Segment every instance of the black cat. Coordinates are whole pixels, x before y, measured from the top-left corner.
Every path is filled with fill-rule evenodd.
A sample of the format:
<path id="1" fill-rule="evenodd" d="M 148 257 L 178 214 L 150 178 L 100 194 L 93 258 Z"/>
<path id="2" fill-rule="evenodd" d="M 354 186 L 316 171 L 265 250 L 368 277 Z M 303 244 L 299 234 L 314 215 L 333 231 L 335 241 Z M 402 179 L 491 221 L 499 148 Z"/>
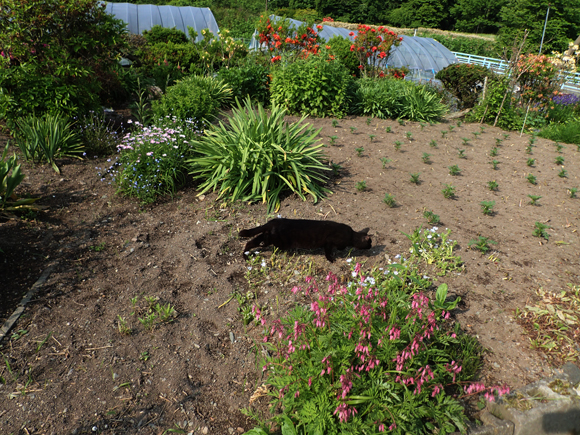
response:
<path id="1" fill-rule="evenodd" d="M 280 218 L 271 220 L 264 225 L 251 229 L 239 231 L 239 237 L 256 237 L 248 241 L 244 249 L 244 258 L 247 258 L 247 254 L 250 249 L 263 245 L 264 247 L 272 245 L 280 249 L 289 249 L 298 248 L 309 249 L 324 248 L 326 257 L 329 261 L 333 263 L 332 253 L 333 247 L 342 250 L 348 246 L 352 246 L 359 249 L 371 249 L 372 241 L 368 234 L 368 227 L 357 233 L 348 225 L 331 221 L 302 220 Z"/>

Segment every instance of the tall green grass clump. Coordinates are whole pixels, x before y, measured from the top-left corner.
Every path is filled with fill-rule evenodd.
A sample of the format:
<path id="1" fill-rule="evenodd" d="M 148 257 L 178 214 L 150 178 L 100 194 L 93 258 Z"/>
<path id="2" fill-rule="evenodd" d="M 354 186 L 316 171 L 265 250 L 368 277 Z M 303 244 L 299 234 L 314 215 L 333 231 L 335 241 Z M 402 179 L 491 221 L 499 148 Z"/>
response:
<path id="1" fill-rule="evenodd" d="M 403 118 L 413 121 L 430 122 L 439 120 L 447 111 L 447 106 L 440 101 L 440 97 L 433 91 L 427 87 L 395 79 L 368 79 L 359 80 L 354 111 L 361 116 L 370 116 L 383 119 L 390 118 L 394 119 Z"/>
<path id="2" fill-rule="evenodd" d="M 198 129 L 203 129 L 216 117 L 218 110 L 228 102 L 232 95 L 232 90 L 223 82 L 212 77 L 196 76 L 189 76 L 172 86 L 168 87 L 166 93 L 158 100 L 152 102 L 152 109 L 156 119 L 168 117 L 175 117 L 182 123 L 188 120 L 194 122 Z"/>
<path id="3" fill-rule="evenodd" d="M 306 59 L 299 59 L 294 62 L 284 64 L 273 70 L 272 75 L 272 82 L 270 87 L 272 103 L 285 107 L 291 113 L 320 117 L 330 116 L 340 118 L 346 115 L 348 111 L 352 92 L 353 80 L 346 67 L 337 61 L 328 59 L 324 56 L 310 56 Z"/>
<path id="4" fill-rule="evenodd" d="M 323 172 L 331 169 L 321 161 L 324 157 L 321 151 L 322 145 L 317 137 L 320 130 L 315 130 L 308 124 L 303 124 L 306 114 L 296 123 L 289 124 L 284 120 L 287 110 L 280 105 L 274 104 L 268 114 L 260 103 L 255 107 L 248 97 L 243 105 L 238 101 L 232 115 L 227 117 L 227 122 L 211 126 L 203 137 L 191 143 L 196 155 L 188 163 L 193 178 L 200 181 L 201 194 L 210 191 L 219 191 L 219 196 L 231 201 L 239 200 L 252 202 L 261 201 L 268 204 L 268 211 L 277 210 L 280 206 L 281 196 L 286 192 L 293 192 L 305 201 L 307 193 L 315 202 L 330 190 L 323 186 L 327 179 Z"/>
<path id="5" fill-rule="evenodd" d="M 84 150 L 79 135 L 74 131 L 72 123 L 67 118 L 60 115 L 47 113 L 41 117 L 37 117 L 32 115 L 16 120 L 17 129 L 15 133 L 16 142 L 26 160 L 37 162 L 45 161 L 49 163 L 56 172 L 61 173 L 56 163 L 55 159 L 63 157 L 75 157 L 80 158 Z"/>
<path id="6" fill-rule="evenodd" d="M 545 138 L 550 139 L 554 141 L 567 143 L 580 144 L 580 121 L 574 121 L 564 124 L 552 124 L 541 130 L 538 136 Z"/>

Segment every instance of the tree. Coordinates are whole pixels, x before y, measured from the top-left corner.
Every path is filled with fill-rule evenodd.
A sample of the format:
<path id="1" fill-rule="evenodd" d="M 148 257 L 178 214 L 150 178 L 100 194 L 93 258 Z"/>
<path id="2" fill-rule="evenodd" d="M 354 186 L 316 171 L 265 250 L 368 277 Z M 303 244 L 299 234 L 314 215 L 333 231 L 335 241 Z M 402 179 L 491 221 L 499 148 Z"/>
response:
<path id="1" fill-rule="evenodd" d="M 404 27 L 418 27 L 437 28 L 445 30 L 449 30 L 452 26 L 451 16 L 449 12 L 454 0 L 409 0 L 396 9 L 391 12 L 389 16 L 389 21 L 392 25 Z"/>
<path id="2" fill-rule="evenodd" d="M 451 9 L 451 14 L 455 22 L 455 29 L 462 32 L 485 33 L 497 33 L 501 25 L 499 14 L 502 8 L 507 2 L 507 0 L 458 0 L 456 4 Z"/>
<path id="3" fill-rule="evenodd" d="M 105 6 L 94 0 L 3 0 L 3 5 L 0 9 L 0 46 L 2 50 L 0 61 L 0 116 L 12 118 L 34 112 L 38 113 L 61 111 L 69 114 L 98 106 L 99 102 L 98 94 L 103 88 L 103 84 L 115 79 L 113 71 L 119 53 L 124 44 L 125 23 L 105 13 Z"/>

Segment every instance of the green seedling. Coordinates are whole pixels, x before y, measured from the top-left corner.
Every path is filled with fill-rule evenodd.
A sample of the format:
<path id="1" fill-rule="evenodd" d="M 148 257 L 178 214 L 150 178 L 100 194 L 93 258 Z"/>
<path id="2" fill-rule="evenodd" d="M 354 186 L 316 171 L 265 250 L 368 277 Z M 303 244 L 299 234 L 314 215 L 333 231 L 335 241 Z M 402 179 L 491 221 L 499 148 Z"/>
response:
<path id="1" fill-rule="evenodd" d="M 555 159 L 555 164 L 557 165 L 561 165 L 559 166 L 563 165 L 565 160 L 563 156 L 557 156 Z"/>
<path id="2" fill-rule="evenodd" d="M 410 177 L 410 182 L 414 184 L 420 184 L 420 178 L 419 180 L 420 173 L 414 173 L 410 174 L 411 178 Z"/>
<path id="3" fill-rule="evenodd" d="M 541 196 L 528 194 L 528 197 L 531 199 L 530 204 L 533 205 L 537 205 L 537 201 L 543 197 Z"/>
<path id="4" fill-rule="evenodd" d="M 569 197 L 571 198 L 575 198 L 577 193 L 578 189 L 577 187 L 573 187 L 568 189 Z"/>
<path id="5" fill-rule="evenodd" d="M 537 184 L 537 180 L 535 176 L 531 174 L 528 174 L 526 177 L 526 178 L 528 181 L 530 183 L 534 185 Z"/>
<path id="6" fill-rule="evenodd" d="M 453 131 L 454 127 L 455 126 L 449 125 L 448 127 L 448 131 L 451 132 Z"/>
<path id="7" fill-rule="evenodd" d="M 367 186 L 366 185 L 366 181 L 363 180 L 356 183 L 356 189 L 360 192 L 364 191 L 365 190 Z"/>
<path id="8" fill-rule="evenodd" d="M 371 124 L 372 120 L 371 118 L 367 118 L 366 121 L 366 125 L 369 126 Z"/>
<path id="9" fill-rule="evenodd" d="M 537 139 L 535 135 L 532 135 L 529 139 L 529 143 L 532 147 L 535 144 L 536 140 Z"/>
<path id="10" fill-rule="evenodd" d="M 150 360 L 150 355 L 148 351 L 144 351 L 140 353 L 139 360 L 144 362 L 148 361 L 149 358 Z"/>
<path id="11" fill-rule="evenodd" d="M 555 142 L 555 146 L 558 153 L 562 153 L 561 152 L 564 147 L 564 146 L 559 143 L 560 142 Z"/>
<path id="12" fill-rule="evenodd" d="M 466 157 L 464 153 L 465 151 L 465 149 L 458 149 L 458 157 L 461 158 L 465 159 Z"/>
<path id="13" fill-rule="evenodd" d="M 499 138 L 494 139 L 496 140 L 496 146 L 501 146 L 503 139 Z"/>
<path id="14" fill-rule="evenodd" d="M 426 124 L 422 122 L 420 124 L 421 131 L 423 131 L 425 126 L 426 126 Z"/>
<path id="15" fill-rule="evenodd" d="M 362 156 L 364 151 L 364 147 L 359 147 L 355 149 L 357 153 L 357 156 L 360 157 Z"/>
<path id="16" fill-rule="evenodd" d="M 422 162 L 428 164 L 430 161 L 430 156 L 432 155 L 425 152 L 424 152 L 422 156 Z"/>
<path id="17" fill-rule="evenodd" d="M 377 135 L 369 134 L 369 138 L 371 143 L 373 140 L 376 136 Z"/>
<path id="18" fill-rule="evenodd" d="M 332 122 L 332 126 L 335 128 L 337 128 L 339 125 L 338 121 L 335 119 L 333 119 Z"/>
<path id="19" fill-rule="evenodd" d="M 495 201 L 482 201 L 480 204 L 482 208 L 482 211 L 484 215 L 493 215 L 493 208 L 495 204 Z"/>
<path id="20" fill-rule="evenodd" d="M 485 237 L 479 236 L 477 240 L 471 240 L 468 242 L 468 246 L 473 249 L 477 249 L 478 250 L 484 254 L 491 250 L 491 248 L 488 244 L 497 244 L 497 242 Z"/>
<path id="21" fill-rule="evenodd" d="M 120 334 L 125 335 L 131 335 L 131 329 L 127 324 L 127 322 L 122 316 L 118 315 L 118 330 Z"/>
<path id="22" fill-rule="evenodd" d="M 407 131 L 406 133 L 406 137 L 409 141 L 412 140 L 412 132 Z"/>
<path id="23" fill-rule="evenodd" d="M 387 164 L 391 162 L 392 160 L 385 157 L 381 157 L 380 159 L 382 163 L 382 168 L 385 169 Z"/>
<path id="24" fill-rule="evenodd" d="M 389 194 L 385 194 L 383 201 L 388 207 L 392 208 L 396 206 L 396 203 L 395 198 L 393 195 Z"/>
<path id="25" fill-rule="evenodd" d="M 493 169 L 495 170 L 499 169 L 498 168 L 499 161 L 495 160 L 491 161 L 493 162 L 489 162 L 493 165 Z"/>
<path id="26" fill-rule="evenodd" d="M 549 238 L 549 235 L 546 230 L 551 227 L 543 223 L 539 222 L 535 222 L 535 228 L 533 232 L 533 236 L 538 237 L 542 237 L 546 240 L 550 239 Z"/>
<path id="27" fill-rule="evenodd" d="M 468 145 L 468 144 L 470 140 L 469 138 L 462 138 L 463 142 L 463 145 Z"/>
<path id="28" fill-rule="evenodd" d="M 494 157 L 498 155 L 498 149 L 499 148 L 495 147 L 491 149 L 490 154 L 491 157 Z"/>
<path id="29" fill-rule="evenodd" d="M 453 165 L 447 168 L 449 168 L 449 174 L 453 176 L 457 176 L 460 175 L 461 171 L 458 166 L 459 165 Z"/>
<path id="30" fill-rule="evenodd" d="M 482 133 L 480 132 L 474 132 L 471 134 L 473 134 L 475 139 L 479 138 L 477 137 Z"/>
<path id="31" fill-rule="evenodd" d="M 338 137 L 335 135 L 329 137 L 330 139 L 330 144 L 333 145 L 335 144 L 336 140 Z"/>
<path id="32" fill-rule="evenodd" d="M 507 140 L 508 139 L 510 135 L 506 133 L 503 134 L 504 140 Z"/>
<path id="33" fill-rule="evenodd" d="M 535 163 L 535 159 L 533 158 L 528 158 L 527 161 L 527 166 L 532 167 L 533 167 Z"/>
<path id="34" fill-rule="evenodd" d="M 391 133 L 392 130 L 390 126 L 386 126 L 388 127 L 385 127 L 385 132 L 387 133 Z"/>
<path id="35" fill-rule="evenodd" d="M 485 128 L 486 130 L 485 126 L 480 126 L 480 134 L 485 132 Z"/>
<path id="36" fill-rule="evenodd" d="M 562 167 L 558 174 L 559 177 L 562 178 L 566 178 L 567 176 L 567 171 L 563 168 Z"/>
<path id="37" fill-rule="evenodd" d="M 457 127 L 461 127 L 462 125 L 462 121 L 457 121 Z"/>
<path id="38" fill-rule="evenodd" d="M 489 181 L 487 184 L 489 190 L 494 191 L 498 190 L 498 184 L 494 179 L 493 181 Z"/>
<path id="39" fill-rule="evenodd" d="M 353 126 L 350 127 L 350 132 L 353 133 L 357 130 L 357 128 Z"/>
<path id="40" fill-rule="evenodd" d="M 532 145 L 528 145 L 525 149 L 526 154 L 532 154 Z"/>
<path id="41" fill-rule="evenodd" d="M 437 148 L 438 144 L 437 143 L 434 139 L 432 139 L 429 144 L 431 146 L 429 147 L 436 148 Z"/>
<path id="42" fill-rule="evenodd" d="M 442 139 L 443 138 L 445 138 L 447 133 L 449 132 L 446 130 L 441 130 Z"/>
<path id="43" fill-rule="evenodd" d="M 333 162 L 331 165 L 331 169 L 333 173 L 334 176 L 338 176 L 339 174 L 340 169 L 342 169 L 342 166 Z"/>
<path id="44" fill-rule="evenodd" d="M 436 225 L 440 223 L 440 216 L 435 214 L 433 211 L 427 210 L 423 212 L 423 217 L 426 218 L 428 223 L 432 225 Z"/>
<path id="45" fill-rule="evenodd" d="M 399 125 L 403 126 L 405 125 L 405 121 L 404 120 L 399 118 L 399 119 L 396 120 L 398 121 Z"/>
<path id="46" fill-rule="evenodd" d="M 402 143 L 399 141 L 395 141 L 394 146 L 396 151 L 399 151 L 401 148 Z"/>
<path id="47" fill-rule="evenodd" d="M 444 184 L 444 187 L 441 192 L 446 199 L 450 199 L 454 197 L 455 195 L 456 188 L 452 185 L 448 184 Z"/>
<path id="48" fill-rule="evenodd" d="M 37 345 L 36 352 L 37 353 L 41 350 L 42 346 L 44 346 L 52 335 L 52 332 L 49 332 L 45 339 L 43 340 Z"/>
<path id="49" fill-rule="evenodd" d="M 106 242 L 102 242 L 102 243 L 93 246 L 89 246 L 88 249 L 94 252 L 100 252 L 104 250 L 106 245 Z"/>

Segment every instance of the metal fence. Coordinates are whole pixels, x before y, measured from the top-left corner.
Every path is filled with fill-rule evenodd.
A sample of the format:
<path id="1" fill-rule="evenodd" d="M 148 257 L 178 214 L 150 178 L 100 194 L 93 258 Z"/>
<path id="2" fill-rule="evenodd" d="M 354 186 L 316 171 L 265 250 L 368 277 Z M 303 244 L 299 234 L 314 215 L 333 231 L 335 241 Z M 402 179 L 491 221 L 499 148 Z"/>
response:
<path id="1" fill-rule="evenodd" d="M 453 52 L 460 63 L 465 63 L 483 66 L 488 68 L 498 73 L 503 74 L 508 66 L 507 62 L 500 59 L 492 58 L 457 52 Z M 566 92 L 570 92 L 580 94 L 580 73 L 560 73 L 559 77 L 564 81 L 561 87 L 561 91 Z"/>

